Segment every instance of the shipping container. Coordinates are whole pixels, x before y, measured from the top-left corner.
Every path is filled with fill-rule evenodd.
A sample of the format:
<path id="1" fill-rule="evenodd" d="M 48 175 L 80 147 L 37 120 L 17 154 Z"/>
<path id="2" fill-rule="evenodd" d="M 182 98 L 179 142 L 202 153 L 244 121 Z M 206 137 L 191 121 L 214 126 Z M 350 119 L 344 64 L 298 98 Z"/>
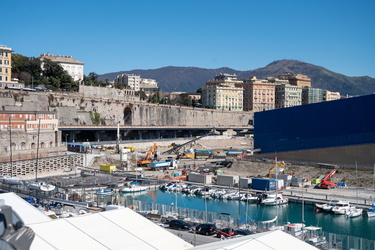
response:
<path id="1" fill-rule="evenodd" d="M 242 188 L 246 189 L 251 188 L 252 180 L 251 178 L 240 178 L 239 182 L 240 188 Z"/>
<path id="2" fill-rule="evenodd" d="M 205 184 L 212 184 L 212 175 L 201 174 L 193 172 L 190 172 L 188 176 L 188 178 L 189 182 L 193 182 Z"/>
<path id="3" fill-rule="evenodd" d="M 100 171 L 108 173 L 112 173 L 115 169 L 116 171 L 116 166 L 107 164 L 101 164 L 100 167 Z"/>
<path id="4" fill-rule="evenodd" d="M 276 189 L 276 182 L 274 179 L 258 178 L 253 178 L 252 181 L 251 185 L 252 189 L 258 190 L 271 191 L 275 191 Z"/>
<path id="5" fill-rule="evenodd" d="M 227 186 L 232 187 L 237 187 L 239 182 L 239 176 L 235 175 L 224 175 L 222 174 L 217 176 L 217 185 Z"/>

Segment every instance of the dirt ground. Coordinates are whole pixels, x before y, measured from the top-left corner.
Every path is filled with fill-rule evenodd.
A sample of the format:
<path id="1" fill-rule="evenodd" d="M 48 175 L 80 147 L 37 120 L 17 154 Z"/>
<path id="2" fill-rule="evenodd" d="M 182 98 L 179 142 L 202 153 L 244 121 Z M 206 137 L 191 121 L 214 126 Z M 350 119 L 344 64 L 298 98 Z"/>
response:
<path id="1" fill-rule="evenodd" d="M 365 170 L 358 170 L 357 174 L 355 169 L 339 168 L 332 178 L 332 182 L 337 183 L 344 183 L 349 187 L 359 187 L 367 189 L 373 189 L 373 184 L 374 175 L 373 171 Z M 259 177 L 266 176 L 270 170 L 275 166 L 275 163 L 269 162 L 260 162 L 244 161 L 236 159 L 232 159 L 233 161 L 231 168 L 224 168 L 222 173 L 232 175 L 239 175 L 242 177 Z M 332 169 L 321 168 L 313 166 L 299 165 L 286 165 L 284 172 L 286 174 L 291 174 L 296 177 L 304 177 L 310 179 L 324 178 Z M 191 147 L 196 148 L 201 148 L 208 149 L 207 144 L 209 144 L 212 150 L 220 151 L 224 148 L 228 149 L 230 144 L 235 148 L 246 145 L 249 141 L 228 140 L 220 140 L 214 139 L 198 143 L 196 143 Z M 95 158 L 91 166 L 92 167 L 98 169 L 100 164 L 112 164 L 118 166 L 120 165 L 119 155 L 109 151 L 110 152 L 101 152 L 101 156 Z M 149 142 L 136 144 L 137 152 L 129 155 L 129 162 L 131 166 L 135 166 L 136 159 L 135 155 L 137 155 L 137 159 L 141 159 L 143 154 L 154 144 Z M 210 161 L 198 160 L 180 160 L 179 167 L 180 165 L 179 171 L 181 171 L 183 165 L 195 165 L 202 166 Z M 166 174 L 162 171 L 153 171 L 143 170 L 144 175 L 162 177 Z M 168 150 L 168 145 L 171 142 L 158 142 L 158 151 L 161 152 Z M 168 157 L 168 156 L 159 154 L 159 159 Z M 221 145 L 220 149 L 217 145 Z M 174 172 L 178 172 L 177 170 L 173 170 Z M 358 174 L 358 180 L 356 177 Z"/>

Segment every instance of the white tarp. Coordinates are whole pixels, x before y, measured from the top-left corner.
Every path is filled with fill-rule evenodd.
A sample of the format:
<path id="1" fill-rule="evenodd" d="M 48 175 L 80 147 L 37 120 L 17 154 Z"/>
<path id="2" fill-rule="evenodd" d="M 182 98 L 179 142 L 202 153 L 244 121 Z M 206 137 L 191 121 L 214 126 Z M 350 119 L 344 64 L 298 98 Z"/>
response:
<path id="1" fill-rule="evenodd" d="M 279 230 L 274 230 L 276 231 L 272 231 L 245 236 L 237 238 L 220 241 L 212 243 L 206 244 L 191 248 L 191 250 L 228 250 L 246 250 L 250 249 L 263 250 L 269 250 L 273 249 L 282 250 L 298 249 L 309 250 L 316 250 L 317 248 L 294 237 L 286 233 Z"/>
<path id="2" fill-rule="evenodd" d="M 0 196 L 0 200 L 4 200 L 5 204 L 6 205 L 11 206 L 13 210 L 14 211 L 18 214 L 20 218 L 24 223 L 26 225 L 37 223 L 52 221 L 52 219 L 37 208 L 31 205 L 26 201 L 14 193 L 1 193 Z"/>

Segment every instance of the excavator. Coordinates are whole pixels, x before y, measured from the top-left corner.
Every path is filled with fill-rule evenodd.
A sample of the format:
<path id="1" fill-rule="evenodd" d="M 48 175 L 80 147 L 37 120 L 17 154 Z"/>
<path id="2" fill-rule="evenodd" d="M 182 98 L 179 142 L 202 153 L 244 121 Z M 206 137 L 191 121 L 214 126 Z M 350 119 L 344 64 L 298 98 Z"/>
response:
<path id="1" fill-rule="evenodd" d="M 330 180 L 333 175 L 337 172 L 337 169 L 333 169 L 332 171 L 321 180 L 319 188 L 320 187 L 322 189 L 328 189 L 333 188 L 335 187 L 335 183 L 331 182 Z"/>
<path id="2" fill-rule="evenodd" d="M 137 166 L 139 166 L 143 167 L 147 166 L 147 164 L 151 163 L 150 157 L 151 159 L 151 154 L 154 154 L 155 159 L 157 157 L 156 153 L 157 155 L 157 146 L 155 142 L 154 144 L 146 154 L 145 158 L 142 160 L 138 160 L 137 162 Z"/>
<path id="3" fill-rule="evenodd" d="M 272 173 L 276 170 L 277 167 L 280 167 L 284 168 L 285 166 L 285 164 L 281 162 L 277 162 L 277 165 L 276 165 L 270 169 L 267 175 L 268 178 L 270 178 Z M 280 170 L 279 169 L 278 173 L 284 172 L 284 169 Z"/>

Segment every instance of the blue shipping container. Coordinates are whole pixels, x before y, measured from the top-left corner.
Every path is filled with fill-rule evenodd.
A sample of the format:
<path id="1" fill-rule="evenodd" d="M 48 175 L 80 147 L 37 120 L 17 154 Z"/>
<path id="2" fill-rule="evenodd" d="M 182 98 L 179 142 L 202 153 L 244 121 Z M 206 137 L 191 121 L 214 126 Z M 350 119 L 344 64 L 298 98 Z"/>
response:
<path id="1" fill-rule="evenodd" d="M 253 178 L 252 181 L 252 185 L 251 183 L 252 189 L 258 190 L 271 191 L 277 190 L 276 189 L 276 181 L 273 179 L 257 178 Z"/>

